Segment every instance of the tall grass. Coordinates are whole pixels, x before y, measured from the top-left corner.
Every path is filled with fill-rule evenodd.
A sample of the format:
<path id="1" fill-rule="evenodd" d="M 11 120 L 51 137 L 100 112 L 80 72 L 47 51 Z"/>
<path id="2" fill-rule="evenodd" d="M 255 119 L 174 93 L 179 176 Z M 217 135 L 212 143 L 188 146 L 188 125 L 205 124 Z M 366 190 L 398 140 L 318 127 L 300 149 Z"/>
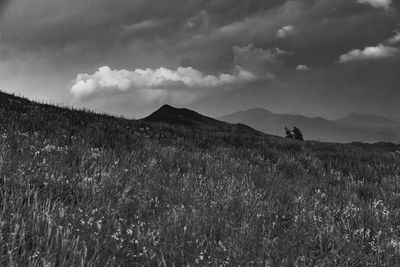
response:
<path id="1" fill-rule="evenodd" d="M 400 153 L 348 145 L 301 142 L 260 135 L 250 135 L 196 130 L 141 122 L 38 104 L 0 94 L 0 266 L 130 266 L 134 265 L 161 266 L 236 266 L 241 265 L 266 266 L 394 266 L 400 264 Z"/>

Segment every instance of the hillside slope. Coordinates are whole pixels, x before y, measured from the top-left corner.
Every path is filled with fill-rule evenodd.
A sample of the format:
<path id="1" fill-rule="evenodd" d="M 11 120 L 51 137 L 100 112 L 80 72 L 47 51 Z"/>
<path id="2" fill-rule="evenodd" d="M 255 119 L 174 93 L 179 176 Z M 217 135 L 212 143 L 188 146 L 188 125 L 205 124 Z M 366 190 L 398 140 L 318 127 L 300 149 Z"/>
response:
<path id="1" fill-rule="evenodd" d="M 176 108 L 169 105 L 164 105 L 148 116 L 142 119 L 143 121 L 150 122 L 164 123 L 173 125 L 177 125 L 186 127 L 210 131 L 210 130 L 218 132 L 237 132 L 247 134 L 261 135 L 263 134 L 255 130 L 250 127 L 243 124 L 233 124 L 217 120 L 200 114 L 194 111 L 184 108 Z"/>
<path id="2" fill-rule="evenodd" d="M 393 145 L 335 144 L 312 142 L 302 142 L 251 132 L 204 130 L 195 122 L 195 127 L 168 123 L 163 119 L 159 122 L 137 121 L 41 104 L 0 92 L 0 266 L 196 266 L 293 265 L 315 266 L 324 265 L 397 266 L 400 262 L 397 252 L 397 233 L 392 230 L 400 228 L 398 199 L 400 156 Z M 205 119 L 207 126 L 216 121 Z M 189 112 L 191 120 L 197 116 Z"/>

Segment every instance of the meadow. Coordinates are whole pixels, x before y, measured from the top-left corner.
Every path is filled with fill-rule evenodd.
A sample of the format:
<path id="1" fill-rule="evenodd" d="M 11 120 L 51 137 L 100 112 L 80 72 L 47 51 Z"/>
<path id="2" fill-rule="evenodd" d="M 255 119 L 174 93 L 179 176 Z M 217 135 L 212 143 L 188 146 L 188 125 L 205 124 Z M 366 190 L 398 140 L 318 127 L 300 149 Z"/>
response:
<path id="1" fill-rule="evenodd" d="M 400 264 L 400 153 L 395 146 L 382 147 L 359 144 L 334 144 L 292 140 L 261 134 L 242 133 L 221 129 L 217 131 L 132 120 L 33 102 L 0 92 L 0 266 L 395 266 Z"/>

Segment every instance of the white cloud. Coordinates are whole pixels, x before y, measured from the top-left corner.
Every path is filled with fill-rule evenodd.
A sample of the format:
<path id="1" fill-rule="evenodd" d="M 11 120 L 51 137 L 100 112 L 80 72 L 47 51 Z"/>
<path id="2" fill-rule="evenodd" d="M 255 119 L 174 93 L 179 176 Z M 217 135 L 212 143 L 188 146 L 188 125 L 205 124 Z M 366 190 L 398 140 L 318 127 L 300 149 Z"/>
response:
<path id="1" fill-rule="evenodd" d="M 242 44 L 249 43 L 268 43 L 276 38 L 278 29 L 285 25 L 289 26 L 288 21 L 294 22 L 301 18 L 304 13 L 309 10 L 309 5 L 304 1 L 282 1 L 282 5 L 278 7 L 263 11 L 258 12 L 253 15 L 247 16 L 244 19 L 235 21 L 222 27 L 218 28 L 214 30 L 213 36 L 217 38 L 233 40 Z M 240 36 L 239 40 L 236 36 Z"/>
<path id="2" fill-rule="evenodd" d="M 136 23 L 122 26 L 122 32 L 125 33 L 133 33 L 148 30 L 150 30 L 158 26 L 160 23 L 153 20 L 143 20 L 143 21 Z"/>
<path id="3" fill-rule="evenodd" d="M 393 45 L 399 43 L 400 43 L 400 31 L 398 31 L 394 36 L 387 41 L 388 43 Z"/>
<path id="4" fill-rule="evenodd" d="M 257 78 L 254 74 L 238 66 L 233 74 L 207 75 L 191 67 L 179 67 L 175 70 L 171 70 L 166 68 L 150 69 L 137 69 L 133 71 L 125 70 L 113 70 L 107 66 L 102 66 L 93 74 L 78 74 L 71 88 L 71 93 L 75 99 L 82 100 L 101 95 L 130 92 L 141 100 L 148 102 L 158 102 L 168 100 L 175 103 L 189 103 L 203 96 L 208 93 L 208 89 L 252 81 Z"/>
<path id="5" fill-rule="evenodd" d="M 286 53 L 286 52 L 278 48 L 265 50 L 264 49 L 255 47 L 253 44 L 249 44 L 249 45 L 241 47 L 239 46 L 233 46 L 233 51 L 235 58 L 236 62 L 237 60 L 241 61 L 240 64 L 243 61 L 251 59 L 268 60 L 275 60 L 278 56 L 279 54 Z"/>
<path id="6" fill-rule="evenodd" d="M 234 59 L 235 65 L 241 66 L 246 69 L 252 71 L 250 72 L 255 73 L 259 76 L 270 77 L 274 77 L 276 72 L 282 69 L 283 65 L 283 62 L 280 57 L 289 53 L 278 48 L 268 49 L 257 48 L 252 44 L 250 44 L 242 47 L 238 46 L 233 46 Z"/>
<path id="7" fill-rule="evenodd" d="M 352 50 L 349 52 L 340 56 L 339 59 L 339 63 L 344 63 L 352 61 L 364 60 L 371 59 L 375 59 L 388 58 L 396 55 L 399 51 L 399 49 L 394 47 L 388 46 L 381 44 L 377 45 L 379 46 L 373 46 L 364 48 L 363 50 L 357 49 Z"/>
<path id="8" fill-rule="evenodd" d="M 292 25 L 288 25 L 284 26 L 276 32 L 277 36 L 280 38 L 285 38 L 293 34 L 295 30 L 295 27 Z"/>
<path id="9" fill-rule="evenodd" d="M 280 47 L 276 47 L 275 50 L 276 54 L 281 55 L 287 55 L 292 53 L 290 52 L 288 52 L 279 48 Z"/>
<path id="10" fill-rule="evenodd" d="M 298 65 L 296 68 L 296 70 L 301 71 L 307 71 L 311 69 L 306 65 Z"/>
<path id="11" fill-rule="evenodd" d="M 358 0 L 358 3 L 367 4 L 368 4 L 376 8 L 382 8 L 387 9 L 389 8 L 391 3 L 392 3 L 392 0 Z"/>
<path id="12" fill-rule="evenodd" d="M 400 42 L 400 32 L 396 31 L 394 36 L 390 38 L 385 40 L 376 46 L 365 47 L 363 50 L 358 49 L 354 49 L 345 54 L 340 56 L 338 62 L 341 63 L 346 63 L 346 62 L 363 60 L 372 59 L 376 59 L 389 58 L 398 55 L 400 51 L 400 48 L 395 45 Z"/>

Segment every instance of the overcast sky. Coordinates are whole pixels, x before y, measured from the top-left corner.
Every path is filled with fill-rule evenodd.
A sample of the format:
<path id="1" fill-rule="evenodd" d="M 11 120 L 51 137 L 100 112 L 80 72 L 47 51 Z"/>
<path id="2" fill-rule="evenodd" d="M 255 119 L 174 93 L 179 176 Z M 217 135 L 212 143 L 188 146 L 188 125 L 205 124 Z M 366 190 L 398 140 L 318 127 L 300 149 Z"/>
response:
<path id="1" fill-rule="evenodd" d="M 211 116 L 216 116 L 253 107 L 262 107 L 278 113 L 294 113 L 335 118 L 353 111 L 378 114 L 400 119 L 400 1 L 393 0 L 161 0 L 0 0 L 0 89 L 51 103 L 59 103 L 141 118 L 165 103 L 190 108 Z"/>

